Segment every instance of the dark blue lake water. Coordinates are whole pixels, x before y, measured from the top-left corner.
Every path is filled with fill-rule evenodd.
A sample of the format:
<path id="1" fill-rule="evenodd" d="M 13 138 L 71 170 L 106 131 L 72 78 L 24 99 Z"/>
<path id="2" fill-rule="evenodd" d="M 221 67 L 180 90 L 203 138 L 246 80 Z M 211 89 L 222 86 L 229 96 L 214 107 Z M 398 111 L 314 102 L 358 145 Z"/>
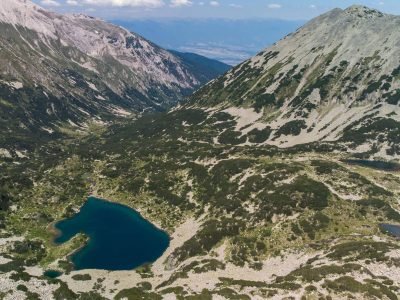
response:
<path id="1" fill-rule="evenodd" d="M 358 165 L 376 169 L 387 171 L 400 171 L 400 164 L 393 162 L 378 161 L 370 160 L 364 160 L 346 159 L 348 160 L 343 160 L 343 162 L 354 165 Z"/>
<path id="2" fill-rule="evenodd" d="M 57 223 L 55 227 L 60 233 L 54 241 L 59 244 L 66 242 L 79 233 L 83 233 L 88 236 L 89 240 L 85 246 L 70 256 L 76 270 L 89 269 L 120 270 L 131 270 L 144 264 L 153 262 L 161 256 L 169 245 L 170 240 L 168 235 L 140 216 L 138 212 L 126 206 L 90 197 L 78 213 L 71 218 L 63 220 Z"/>
<path id="3" fill-rule="evenodd" d="M 398 238 L 400 238 L 400 226 L 398 225 L 384 224 L 380 224 L 381 229 L 382 229 L 388 233 Z"/>
<path id="4" fill-rule="evenodd" d="M 43 275 L 49 278 L 53 278 L 53 279 L 58 277 L 62 275 L 62 273 L 56 270 L 48 270 L 44 272 Z"/>

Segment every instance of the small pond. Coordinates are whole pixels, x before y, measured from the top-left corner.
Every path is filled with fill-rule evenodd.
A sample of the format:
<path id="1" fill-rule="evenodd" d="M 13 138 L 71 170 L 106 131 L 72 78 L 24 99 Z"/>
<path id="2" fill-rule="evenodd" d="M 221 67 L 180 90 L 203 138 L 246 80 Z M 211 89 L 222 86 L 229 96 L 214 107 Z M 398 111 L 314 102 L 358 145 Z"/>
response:
<path id="1" fill-rule="evenodd" d="M 385 171 L 400 171 L 400 164 L 395 162 L 390 162 L 374 160 L 362 160 L 350 159 L 347 159 L 342 161 L 348 164 L 355 165 L 357 165 L 372 168 Z"/>
<path id="2" fill-rule="evenodd" d="M 118 270 L 130 270 L 147 263 L 152 263 L 162 255 L 169 245 L 169 236 L 164 232 L 145 219 L 136 211 L 126 206 L 90 197 L 82 207 L 78 213 L 72 217 L 61 221 L 55 224 L 55 228 L 58 232 L 58 236 L 55 239 L 55 243 L 60 244 L 65 243 L 79 233 L 85 234 L 88 238 L 88 243 L 76 252 L 72 254 L 70 258 L 76 270 L 89 269 Z"/>
<path id="3" fill-rule="evenodd" d="M 384 231 L 398 238 L 400 238 L 400 227 L 399 225 L 385 224 L 380 224 L 380 228 Z"/>
<path id="4" fill-rule="evenodd" d="M 42 274 L 46 277 L 51 278 L 53 279 L 58 277 L 62 275 L 63 274 L 59 271 L 55 270 L 47 270 Z"/>

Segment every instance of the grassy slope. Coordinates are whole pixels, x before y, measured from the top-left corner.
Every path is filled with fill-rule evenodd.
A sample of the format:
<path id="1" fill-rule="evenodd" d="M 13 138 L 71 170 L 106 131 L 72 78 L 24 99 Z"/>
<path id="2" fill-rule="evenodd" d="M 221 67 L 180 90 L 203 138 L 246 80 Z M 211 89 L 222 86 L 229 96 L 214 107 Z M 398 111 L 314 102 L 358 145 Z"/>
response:
<path id="1" fill-rule="evenodd" d="M 183 60 L 189 70 L 194 74 L 199 74 L 199 77 L 202 84 L 206 83 L 212 79 L 216 78 L 225 73 L 232 67 L 217 60 L 207 58 L 203 56 L 192 53 L 186 53 L 170 50 L 170 52 L 179 57 Z"/>

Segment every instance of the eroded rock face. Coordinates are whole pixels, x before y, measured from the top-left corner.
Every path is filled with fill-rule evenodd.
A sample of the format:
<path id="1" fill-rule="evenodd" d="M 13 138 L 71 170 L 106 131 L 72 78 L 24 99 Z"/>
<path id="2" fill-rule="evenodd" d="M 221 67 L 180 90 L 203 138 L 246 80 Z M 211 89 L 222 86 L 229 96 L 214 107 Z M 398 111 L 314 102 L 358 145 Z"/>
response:
<path id="1" fill-rule="evenodd" d="M 132 72 L 141 72 L 140 77 L 153 77 L 154 81 L 169 85 L 175 84 L 179 87 L 190 88 L 199 83 L 193 74 L 188 74 L 179 58 L 153 44 L 141 37 L 121 27 L 107 23 L 102 20 L 81 14 L 67 15 L 61 15 L 44 10 L 29 1 L 19 0 L 14 1 L 4 0 L 0 9 L 0 21 L 16 28 L 27 29 L 35 32 L 39 41 L 33 41 L 32 48 L 39 42 L 43 42 L 52 50 L 57 50 L 53 43 L 58 40 L 62 46 L 73 47 L 92 58 L 103 58 L 110 56 L 119 63 L 130 68 Z M 142 78 L 143 84 L 150 78 Z M 96 69 L 99 73 L 101 70 Z"/>

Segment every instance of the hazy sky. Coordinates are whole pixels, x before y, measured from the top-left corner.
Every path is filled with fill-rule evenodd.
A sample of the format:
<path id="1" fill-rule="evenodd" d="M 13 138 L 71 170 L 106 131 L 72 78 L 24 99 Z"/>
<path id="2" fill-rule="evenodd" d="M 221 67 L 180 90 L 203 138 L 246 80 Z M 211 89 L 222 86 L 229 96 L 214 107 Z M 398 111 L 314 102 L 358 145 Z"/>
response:
<path id="1" fill-rule="evenodd" d="M 149 19 L 172 18 L 231 18 L 235 19 L 242 18 L 275 18 L 280 19 L 303 20 L 309 19 L 335 7 L 345 8 L 353 4 L 361 4 L 378 9 L 382 11 L 394 14 L 400 14 L 400 0 L 305 0 L 216 0 L 212 1 L 208 0 L 34 0 L 34 2 L 51 9 L 62 12 L 80 12 L 108 19 L 131 19 L 144 18 Z"/>

